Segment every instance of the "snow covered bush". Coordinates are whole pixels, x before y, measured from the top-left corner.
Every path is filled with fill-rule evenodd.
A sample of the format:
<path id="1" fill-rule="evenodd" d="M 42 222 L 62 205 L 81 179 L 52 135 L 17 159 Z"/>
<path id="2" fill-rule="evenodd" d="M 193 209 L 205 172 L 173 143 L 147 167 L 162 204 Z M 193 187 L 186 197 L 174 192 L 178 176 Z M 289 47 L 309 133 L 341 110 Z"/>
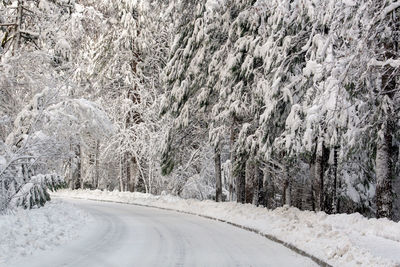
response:
<path id="1" fill-rule="evenodd" d="M 30 209 L 36 206 L 39 207 L 44 205 L 46 201 L 50 201 L 50 196 L 47 190 L 53 191 L 65 187 L 65 183 L 63 178 L 56 174 L 39 175 L 33 176 L 33 170 L 28 166 L 32 166 L 33 162 L 32 157 L 14 157 L 8 160 L 2 155 L 0 155 L 0 213 L 4 213 L 13 208 L 20 207 Z"/>
<path id="2" fill-rule="evenodd" d="M 11 202 L 11 206 L 22 207 L 26 209 L 30 209 L 36 206 L 39 207 L 44 205 L 46 201 L 50 201 L 50 196 L 47 191 L 48 189 L 52 191 L 66 187 L 64 180 L 60 176 L 55 174 L 50 174 L 44 175 L 38 174 L 40 175 L 33 176 L 28 183 L 22 185 L 18 191 L 12 198 Z"/>

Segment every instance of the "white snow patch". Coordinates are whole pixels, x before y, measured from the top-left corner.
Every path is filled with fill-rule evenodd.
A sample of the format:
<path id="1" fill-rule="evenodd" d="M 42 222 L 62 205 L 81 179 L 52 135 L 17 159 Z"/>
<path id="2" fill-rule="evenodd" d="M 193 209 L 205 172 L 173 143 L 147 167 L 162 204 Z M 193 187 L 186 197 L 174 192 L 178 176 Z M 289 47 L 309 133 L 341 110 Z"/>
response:
<path id="1" fill-rule="evenodd" d="M 75 8 L 76 12 L 81 13 L 83 13 L 85 11 L 85 7 L 84 6 L 77 3 L 75 3 Z"/>
<path id="2" fill-rule="evenodd" d="M 351 7 L 356 6 L 357 2 L 356 4 L 356 1 L 352 0 L 342 0 L 343 4 L 347 5 L 345 6 L 350 6 Z"/>
<path id="3" fill-rule="evenodd" d="M 6 159 L 2 156 L 0 156 L 0 171 L 4 169 L 5 168 L 6 168 L 7 163 Z"/>
<path id="4" fill-rule="evenodd" d="M 317 63 L 316 61 L 311 60 L 307 62 L 306 66 L 303 70 L 303 74 L 307 77 L 309 77 L 314 74 L 314 78 L 317 82 L 318 81 L 322 78 L 323 75 L 322 70 L 322 65 Z"/>
<path id="5" fill-rule="evenodd" d="M 24 256 L 31 255 L 38 251 L 51 249 L 79 236 L 82 229 L 88 222 L 92 220 L 88 214 L 72 205 L 58 200 L 52 200 L 43 207 L 38 209 L 26 210 L 21 209 L 12 214 L 0 216 L 0 266 L 12 266 L 12 263 Z"/>
<path id="6" fill-rule="evenodd" d="M 215 10 L 217 10 L 222 6 L 224 5 L 225 1 L 223 0 L 207 0 L 206 5 L 206 7 L 207 11 L 212 12 Z"/>

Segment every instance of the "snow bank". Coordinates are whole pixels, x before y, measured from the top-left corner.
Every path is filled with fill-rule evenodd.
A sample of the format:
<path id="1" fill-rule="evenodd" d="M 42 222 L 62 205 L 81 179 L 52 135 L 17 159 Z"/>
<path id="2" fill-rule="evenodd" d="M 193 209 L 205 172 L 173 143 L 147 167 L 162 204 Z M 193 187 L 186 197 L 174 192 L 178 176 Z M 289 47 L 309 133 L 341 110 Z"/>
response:
<path id="1" fill-rule="evenodd" d="M 12 266 L 12 262 L 22 256 L 31 255 L 37 250 L 46 250 L 62 244 L 69 240 L 77 238 L 83 226 L 87 224 L 90 218 L 86 213 L 70 204 L 57 200 L 49 201 L 43 208 L 28 210 L 18 210 L 13 214 L 0 216 L 0 266 Z"/>
<path id="2" fill-rule="evenodd" d="M 218 203 L 211 201 L 186 200 L 169 195 L 157 196 L 139 193 L 119 192 L 79 190 L 73 191 L 63 190 L 55 192 L 55 196 L 71 197 L 87 199 L 119 202 L 144 205 L 192 213 L 221 220 L 249 228 L 292 245 L 334 266 L 400 266 L 400 224 L 384 219 L 368 219 L 358 214 L 348 214 L 328 215 L 322 212 L 301 211 L 297 208 L 285 207 L 272 210 L 247 204 L 241 204 L 230 202 Z"/>

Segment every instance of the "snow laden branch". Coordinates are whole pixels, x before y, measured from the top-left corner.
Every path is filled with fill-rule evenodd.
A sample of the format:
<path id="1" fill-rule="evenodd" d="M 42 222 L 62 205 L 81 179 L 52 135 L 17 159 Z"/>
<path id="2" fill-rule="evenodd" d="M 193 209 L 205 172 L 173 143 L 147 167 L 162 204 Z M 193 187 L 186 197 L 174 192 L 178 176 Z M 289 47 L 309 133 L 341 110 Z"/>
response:
<path id="1" fill-rule="evenodd" d="M 368 64 L 369 67 L 382 67 L 389 66 L 393 68 L 399 68 L 400 66 L 400 59 L 392 59 L 393 58 L 384 61 L 380 61 L 376 59 L 371 59 L 371 60 Z"/>

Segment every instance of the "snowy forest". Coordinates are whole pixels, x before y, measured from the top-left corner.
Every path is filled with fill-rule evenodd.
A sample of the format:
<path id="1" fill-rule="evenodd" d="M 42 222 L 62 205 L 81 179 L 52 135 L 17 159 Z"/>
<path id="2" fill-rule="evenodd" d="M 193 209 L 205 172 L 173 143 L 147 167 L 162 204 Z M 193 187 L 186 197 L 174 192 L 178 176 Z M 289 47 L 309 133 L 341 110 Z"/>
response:
<path id="1" fill-rule="evenodd" d="M 50 198 L 47 190 L 55 190 L 62 187 L 143 192 L 156 195 L 169 194 L 189 198 L 250 203 L 272 209 L 286 205 L 305 210 L 323 211 L 329 214 L 358 212 L 368 217 L 400 219 L 400 0 L 97 0 L 1 0 L 0 8 L 0 214 L 19 205 L 28 208 L 42 205 Z"/>

